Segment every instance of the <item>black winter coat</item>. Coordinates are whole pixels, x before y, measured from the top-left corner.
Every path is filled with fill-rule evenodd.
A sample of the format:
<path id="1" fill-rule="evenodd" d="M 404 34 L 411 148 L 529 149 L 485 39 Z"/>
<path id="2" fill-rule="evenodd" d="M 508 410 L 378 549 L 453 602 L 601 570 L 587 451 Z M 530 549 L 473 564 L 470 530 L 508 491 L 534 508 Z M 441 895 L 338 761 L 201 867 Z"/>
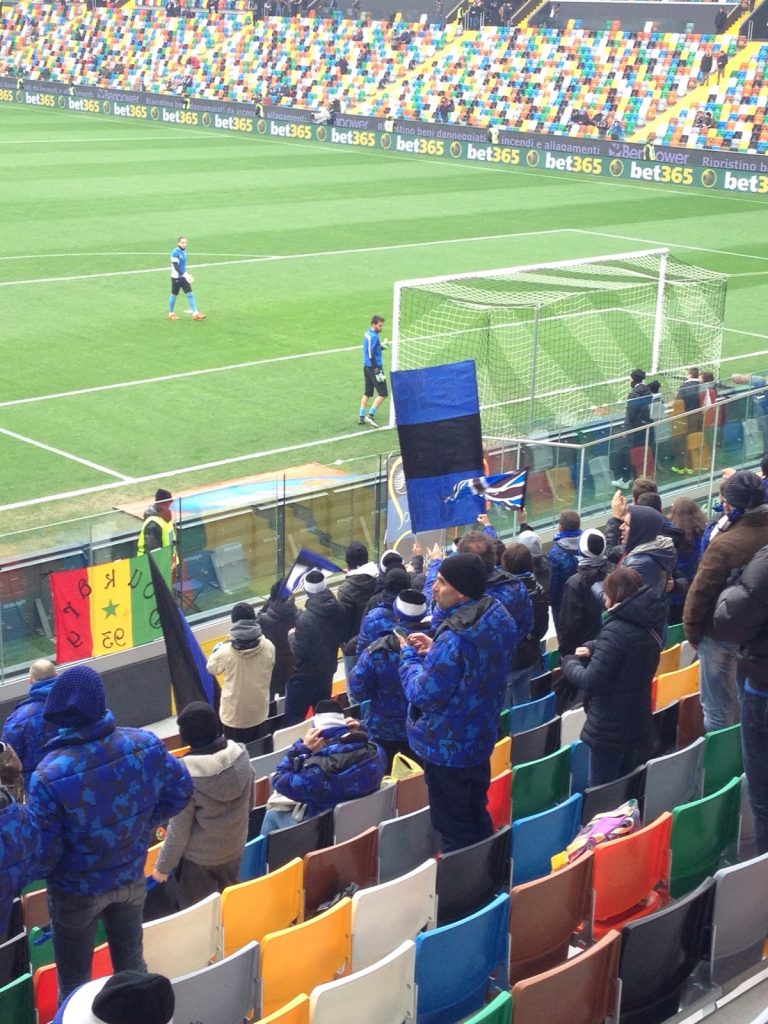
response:
<path id="1" fill-rule="evenodd" d="M 533 574 L 525 573 L 517 577 L 525 586 L 532 604 L 534 616 L 534 627 L 528 635 L 518 637 L 514 670 L 527 668 L 541 664 L 540 642 L 547 632 L 549 624 L 549 604 L 545 590 Z"/>
<path id="2" fill-rule="evenodd" d="M 741 645 L 741 666 L 751 685 L 756 689 L 768 691 L 768 545 L 758 550 L 742 572 L 739 582 L 724 589 L 716 603 L 713 620 L 713 624 L 718 636 Z"/>
<path id="3" fill-rule="evenodd" d="M 586 663 L 572 656 L 564 661 L 563 670 L 568 681 L 584 691 L 587 719 L 580 737 L 590 746 L 616 752 L 629 745 L 636 746 L 651 740 L 651 683 L 655 674 L 662 645 L 660 636 L 646 624 L 652 619 L 657 600 L 647 586 L 633 596 L 610 610 L 594 643 L 589 645 L 593 653 Z"/>
<path id="4" fill-rule="evenodd" d="M 308 595 L 304 610 L 300 613 L 291 645 L 295 660 L 295 674 L 310 678 L 322 677 L 332 679 L 338 663 L 338 653 L 346 619 L 344 607 L 340 605 L 333 594 L 326 589 L 319 593 Z"/>
<path id="5" fill-rule="evenodd" d="M 360 625 L 368 603 L 376 590 L 378 579 L 377 575 L 356 572 L 347 576 L 337 592 L 337 598 L 345 611 L 345 624 L 342 639 L 345 643 L 344 653 L 353 655 L 355 646 L 354 642 L 360 629 Z M 346 650 L 347 642 L 351 642 L 351 650 Z"/>
<path id="6" fill-rule="evenodd" d="M 577 647 L 595 639 L 601 629 L 604 607 L 601 588 L 599 594 L 593 591 L 593 584 L 601 583 L 613 567 L 606 557 L 585 559 L 580 563 L 577 572 L 568 579 L 564 588 L 557 626 L 558 643 L 561 656 L 572 654 Z"/>
<path id="7" fill-rule="evenodd" d="M 268 600 L 257 615 L 257 621 L 261 628 L 263 635 L 272 642 L 275 648 L 275 658 L 270 685 L 270 697 L 285 693 L 285 684 L 293 673 L 294 667 L 294 660 L 288 639 L 288 631 L 295 626 L 298 618 L 298 613 L 293 596 L 284 599 L 280 598 Z"/>

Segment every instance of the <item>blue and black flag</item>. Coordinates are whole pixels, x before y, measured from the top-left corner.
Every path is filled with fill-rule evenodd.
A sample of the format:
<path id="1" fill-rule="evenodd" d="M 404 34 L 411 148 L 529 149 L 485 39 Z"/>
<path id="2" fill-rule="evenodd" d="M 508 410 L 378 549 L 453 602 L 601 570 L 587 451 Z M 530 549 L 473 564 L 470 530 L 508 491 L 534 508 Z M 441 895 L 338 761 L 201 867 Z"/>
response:
<path id="1" fill-rule="evenodd" d="M 483 472 L 483 456 L 481 426 L 475 364 L 473 359 L 451 364 L 414 370 L 396 371 L 391 374 L 392 391 L 409 506 L 412 532 L 416 533 L 474 522 L 478 514 L 485 510 L 482 498 L 471 493 L 463 494 L 454 501 L 446 502 L 445 497 L 453 493 L 457 484 L 469 477 L 480 477 Z"/>

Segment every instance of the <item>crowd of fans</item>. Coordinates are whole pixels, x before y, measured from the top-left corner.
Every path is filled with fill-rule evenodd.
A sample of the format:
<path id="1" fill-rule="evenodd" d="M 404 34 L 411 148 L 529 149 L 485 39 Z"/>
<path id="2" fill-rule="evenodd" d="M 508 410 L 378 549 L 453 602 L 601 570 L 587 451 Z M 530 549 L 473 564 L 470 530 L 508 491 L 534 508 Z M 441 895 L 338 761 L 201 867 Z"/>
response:
<path id="1" fill-rule="evenodd" d="M 261 832 L 284 828 L 377 789 L 402 754 L 424 767 L 432 818 L 444 852 L 477 842 L 493 832 L 486 805 L 491 753 L 502 708 L 530 700 L 531 680 L 542 671 L 543 641 L 552 620 L 562 660 L 561 696 L 586 706 L 582 738 L 591 750 L 590 785 L 600 785 L 625 775 L 652 755 L 651 685 L 670 623 L 680 621 L 701 662 L 701 703 L 708 732 L 740 721 L 759 852 L 768 852 L 768 763 L 763 744 L 768 696 L 768 654 L 763 637 L 768 617 L 768 510 L 765 475 L 727 470 L 712 520 L 690 499 L 678 496 L 666 517 L 656 484 L 651 478 L 635 478 L 629 499 L 617 490 L 604 528 L 583 529 L 577 511 L 564 510 L 549 551 L 521 513 L 517 538 L 506 545 L 484 515 L 445 551 L 436 546 L 425 554 L 416 543 L 410 561 L 390 550 L 376 564 L 358 540 L 348 546 L 346 579 L 334 594 L 318 569 L 304 576 L 302 610 L 278 582 L 258 614 L 249 602 L 233 606 L 229 637 L 211 652 L 207 667 L 220 675 L 219 712 L 203 701 L 187 705 L 178 717 L 179 736 L 190 752 L 178 759 L 149 732 L 118 728 L 106 705 L 102 680 L 91 666 L 79 665 L 60 672 L 44 659 L 30 666 L 30 693 L 4 723 L 1 763 L 0 825 L 3 829 L 0 933 L 7 923 L 11 899 L 33 878 L 46 878 L 61 999 L 88 981 L 96 920 L 103 916 L 115 971 L 144 971 L 141 942 L 145 852 L 156 827 L 168 825 L 153 875 L 159 885 L 174 879 L 178 906 L 187 906 L 237 881 L 252 799 L 253 777 L 245 744 L 269 714 L 270 695 L 285 692 L 286 723 L 307 721 L 306 731 L 277 765 Z M 349 700 L 365 704 L 363 721 L 348 716 L 331 695 L 342 649 Z"/>
<path id="2" fill-rule="evenodd" d="M 431 24 L 344 19 L 334 3 L 318 8 L 291 0 L 251 0 L 230 11 L 214 0 L 192 10 L 173 0 L 162 18 L 155 9 L 103 8 L 94 12 L 60 7 L 6 8 L 0 23 L 0 74 L 61 82 L 258 104 L 260 111 L 272 104 L 339 113 L 467 124 L 495 130 L 508 129 L 620 140 L 641 131 L 661 113 L 666 119 L 644 142 L 704 146 L 760 153 L 768 147 L 764 129 L 765 107 L 761 94 L 768 57 L 768 45 L 739 63 L 736 36 L 689 37 L 681 33 L 631 33 L 587 30 L 559 23 L 558 4 L 552 3 L 543 25 L 524 28 L 509 25 L 510 5 L 482 0 L 466 8 L 464 19 L 479 31 L 457 35 L 439 17 Z M 687 93 L 701 82 L 709 87 L 704 105 L 687 105 Z"/>

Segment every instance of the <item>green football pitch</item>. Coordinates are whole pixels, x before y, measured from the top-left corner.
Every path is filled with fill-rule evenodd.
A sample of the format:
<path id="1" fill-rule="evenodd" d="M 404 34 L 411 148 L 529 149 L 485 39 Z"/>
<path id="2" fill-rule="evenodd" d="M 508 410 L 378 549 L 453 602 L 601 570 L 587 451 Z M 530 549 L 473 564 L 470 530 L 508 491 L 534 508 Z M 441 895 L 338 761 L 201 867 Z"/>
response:
<path id="1" fill-rule="evenodd" d="M 151 493 L 160 482 L 177 489 L 312 462 L 366 465 L 366 458 L 397 448 L 394 433 L 356 425 L 362 377 L 360 342 L 372 314 L 390 315 L 395 280 L 583 257 L 668 245 L 683 260 L 730 274 L 724 355 L 763 351 L 767 346 L 768 204 L 755 196 L 600 179 L 287 141 L 9 106 L 0 108 L 0 306 L 3 360 L 0 381 L 0 533 L 104 509 Z M 189 238 L 189 261 L 204 322 L 193 322 L 180 295 L 178 323 L 166 320 L 169 251 L 182 233 Z"/>

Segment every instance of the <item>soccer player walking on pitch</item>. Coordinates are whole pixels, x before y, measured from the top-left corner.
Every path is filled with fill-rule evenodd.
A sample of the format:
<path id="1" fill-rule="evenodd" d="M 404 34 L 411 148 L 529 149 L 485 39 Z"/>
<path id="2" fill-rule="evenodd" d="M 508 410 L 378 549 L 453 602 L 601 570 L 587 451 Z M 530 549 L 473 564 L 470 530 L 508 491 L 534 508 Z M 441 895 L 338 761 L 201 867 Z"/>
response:
<path id="1" fill-rule="evenodd" d="M 171 294 L 169 298 L 169 307 L 168 320 L 178 320 L 179 316 L 174 310 L 175 302 L 180 290 L 186 294 L 190 309 L 193 315 L 193 320 L 205 320 L 205 315 L 197 310 L 195 298 L 192 290 L 193 276 L 186 270 L 187 248 L 187 238 L 183 236 L 178 239 L 177 244 L 171 252 L 170 256 L 171 264 Z"/>
<path id="2" fill-rule="evenodd" d="M 383 356 L 382 349 L 386 346 L 386 342 L 382 343 L 380 336 L 384 321 L 382 316 L 372 316 L 370 329 L 364 334 L 363 343 L 364 392 L 360 402 L 358 423 L 378 427 L 375 417 L 378 408 L 388 396 L 387 384 L 383 368 Z M 366 415 L 366 404 L 373 397 L 374 389 L 377 395 Z"/>

